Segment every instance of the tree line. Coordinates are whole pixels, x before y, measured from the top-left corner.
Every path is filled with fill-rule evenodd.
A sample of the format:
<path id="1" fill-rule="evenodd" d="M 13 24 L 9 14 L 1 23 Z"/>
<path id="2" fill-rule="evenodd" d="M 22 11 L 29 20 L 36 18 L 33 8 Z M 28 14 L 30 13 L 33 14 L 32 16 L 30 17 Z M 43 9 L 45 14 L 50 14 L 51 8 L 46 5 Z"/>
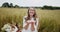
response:
<path id="1" fill-rule="evenodd" d="M 8 2 L 4 2 L 6 3 L 3 3 L 1 7 L 5 7 L 12 8 L 29 8 L 27 7 L 21 7 L 17 5 L 13 6 L 13 3 L 11 3 L 9 4 Z M 56 7 L 44 5 L 43 7 L 34 7 L 36 8 L 47 9 L 51 10 L 60 9 L 60 7 Z"/>
<path id="2" fill-rule="evenodd" d="M 46 5 L 44 6 L 40 9 L 44 9 L 55 10 L 60 9 L 60 7 L 57 7 L 49 6 Z"/>
<path id="3" fill-rule="evenodd" d="M 8 2 L 4 2 L 6 3 L 3 3 L 1 7 L 13 8 L 19 8 L 19 6 L 17 5 L 13 6 L 13 3 L 11 3 L 9 4 Z"/>

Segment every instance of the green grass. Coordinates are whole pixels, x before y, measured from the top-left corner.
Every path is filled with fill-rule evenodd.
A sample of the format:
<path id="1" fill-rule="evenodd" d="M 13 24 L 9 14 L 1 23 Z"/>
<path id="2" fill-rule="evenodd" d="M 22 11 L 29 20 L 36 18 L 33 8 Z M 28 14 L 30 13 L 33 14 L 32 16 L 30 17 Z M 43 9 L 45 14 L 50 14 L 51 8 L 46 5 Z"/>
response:
<path id="1" fill-rule="evenodd" d="M 36 9 L 37 15 L 39 17 L 39 27 L 38 28 L 40 29 L 38 30 L 39 32 L 60 32 L 60 10 L 42 10 L 42 9 Z M 2 28 L 4 24 L 6 24 L 6 23 L 11 23 L 12 22 L 12 19 L 15 22 L 19 23 L 22 26 L 22 19 L 25 15 L 27 15 L 27 9 L 26 8 L 0 8 L 0 28 Z M 0 30 L 2 30 L 0 29 Z"/>

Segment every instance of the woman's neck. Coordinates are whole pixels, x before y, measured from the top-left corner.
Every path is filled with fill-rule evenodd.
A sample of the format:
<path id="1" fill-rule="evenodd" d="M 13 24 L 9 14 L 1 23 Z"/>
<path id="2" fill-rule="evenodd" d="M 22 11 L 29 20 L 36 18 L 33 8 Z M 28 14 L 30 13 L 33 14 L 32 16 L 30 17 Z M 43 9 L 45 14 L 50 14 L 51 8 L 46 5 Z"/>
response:
<path id="1" fill-rule="evenodd" d="M 31 19 L 33 16 L 30 16 Z"/>

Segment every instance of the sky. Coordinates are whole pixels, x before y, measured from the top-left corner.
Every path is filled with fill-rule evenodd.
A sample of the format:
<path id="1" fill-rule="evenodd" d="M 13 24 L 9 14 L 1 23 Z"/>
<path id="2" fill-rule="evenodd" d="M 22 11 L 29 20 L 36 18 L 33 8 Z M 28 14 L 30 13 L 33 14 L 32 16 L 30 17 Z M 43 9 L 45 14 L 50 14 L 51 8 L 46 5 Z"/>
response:
<path id="1" fill-rule="evenodd" d="M 27 7 L 25 6 L 31 7 L 29 6 L 34 6 L 38 7 L 41 6 L 41 7 L 45 5 L 52 6 L 56 6 L 60 7 L 60 0 L 0 0 L 0 5 L 1 7 L 4 2 L 8 2 L 9 4 L 12 3 L 14 4 L 12 5 L 16 5 L 17 3 L 17 5 Z"/>

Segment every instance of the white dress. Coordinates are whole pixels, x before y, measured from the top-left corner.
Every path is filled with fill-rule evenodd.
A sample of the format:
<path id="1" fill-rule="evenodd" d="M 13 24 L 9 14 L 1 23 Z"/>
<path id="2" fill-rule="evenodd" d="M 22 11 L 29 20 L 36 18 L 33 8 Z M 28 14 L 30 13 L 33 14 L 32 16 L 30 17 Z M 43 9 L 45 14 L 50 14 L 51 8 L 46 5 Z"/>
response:
<path id="1" fill-rule="evenodd" d="M 31 25 L 30 23 L 27 30 L 26 30 L 23 28 L 22 31 L 23 32 L 38 32 L 37 28 L 38 26 L 38 18 L 36 18 L 36 22 L 37 21 L 35 26 L 34 24 L 35 30 L 33 31 L 31 31 Z M 28 16 L 24 16 L 26 17 L 23 17 L 23 27 L 25 26 L 26 25 L 25 18 Z M 28 22 L 34 21 L 35 22 L 34 18 L 30 18 L 32 19 L 27 21 Z"/>

